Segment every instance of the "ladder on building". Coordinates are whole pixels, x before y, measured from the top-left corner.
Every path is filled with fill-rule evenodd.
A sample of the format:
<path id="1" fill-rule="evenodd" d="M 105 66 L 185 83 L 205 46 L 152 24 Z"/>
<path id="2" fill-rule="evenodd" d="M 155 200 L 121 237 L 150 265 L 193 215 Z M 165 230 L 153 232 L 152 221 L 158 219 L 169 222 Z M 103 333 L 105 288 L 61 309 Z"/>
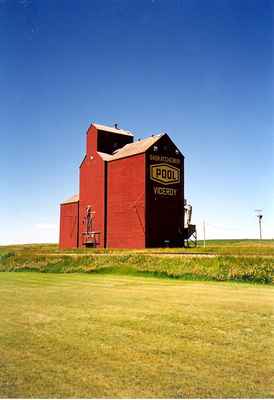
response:
<path id="1" fill-rule="evenodd" d="M 96 247 L 101 244 L 100 243 L 100 232 L 98 231 L 93 231 L 93 224 L 95 216 L 95 211 L 92 211 L 92 208 L 89 204 L 86 209 L 86 218 L 85 216 L 86 222 L 86 232 L 82 232 L 82 242 L 85 247 Z"/>

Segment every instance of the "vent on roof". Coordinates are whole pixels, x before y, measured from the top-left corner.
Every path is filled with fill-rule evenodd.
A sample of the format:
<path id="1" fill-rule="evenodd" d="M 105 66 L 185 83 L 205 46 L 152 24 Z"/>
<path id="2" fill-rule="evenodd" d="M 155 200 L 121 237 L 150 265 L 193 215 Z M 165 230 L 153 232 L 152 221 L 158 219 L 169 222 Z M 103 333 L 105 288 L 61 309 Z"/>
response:
<path id="1" fill-rule="evenodd" d="M 118 126 L 118 124 L 116 122 L 114 125 L 115 129 L 119 129 Z"/>

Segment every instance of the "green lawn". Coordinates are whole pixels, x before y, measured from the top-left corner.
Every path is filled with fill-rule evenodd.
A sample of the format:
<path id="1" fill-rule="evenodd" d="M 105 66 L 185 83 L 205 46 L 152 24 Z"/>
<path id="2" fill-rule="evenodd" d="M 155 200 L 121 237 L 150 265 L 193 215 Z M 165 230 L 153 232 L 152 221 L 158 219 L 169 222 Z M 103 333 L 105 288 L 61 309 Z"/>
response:
<path id="1" fill-rule="evenodd" d="M 146 277 L 96 274 L 57 274 L 1 272 L 0 277 L 0 397 L 189 397 L 274 397 L 273 377 L 274 373 L 274 286 L 240 283 L 187 282 Z"/>

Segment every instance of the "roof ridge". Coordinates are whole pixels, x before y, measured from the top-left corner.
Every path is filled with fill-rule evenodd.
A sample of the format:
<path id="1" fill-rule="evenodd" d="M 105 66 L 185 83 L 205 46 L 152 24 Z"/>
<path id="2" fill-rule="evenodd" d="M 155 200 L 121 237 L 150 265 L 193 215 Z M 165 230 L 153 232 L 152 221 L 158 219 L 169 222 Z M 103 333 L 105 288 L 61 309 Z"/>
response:
<path id="1" fill-rule="evenodd" d="M 141 140 L 138 140 L 134 142 L 130 143 L 127 144 L 120 148 L 116 150 L 111 154 L 100 152 L 97 151 L 97 154 L 105 161 L 110 161 L 118 159 L 124 158 L 135 155 L 144 153 L 145 152 L 165 134 L 166 133 L 158 133 L 160 134 L 155 134 L 147 137 Z"/>
<path id="2" fill-rule="evenodd" d="M 134 142 L 130 143 L 127 144 L 119 149 L 118 149 L 112 154 L 112 158 L 108 160 L 110 161 L 127 157 L 133 155 L 135 155 L 143 153 L 146 151 L 156 142 L 163 136 L 163 132 L 159 134 L 150 136 L 141 140 L 138 140 Z M 147 144 L 145 143 L 148 142 Z"/>
<path id="3" fill-rule="evenodd" d="M 141 139 L 137 139 L 136 141 L 129 143 L 128 143 L 124 146 L 123 147 L 118 149 L 113 152 L 114 153 L 118 152 L 119 151 L 127 146 L 129 147 L 130 146 L 138 144 L 143 142 L 152 138 L 157 138 L 163 135 L 162 133 L 160 134 L 154 134 L 145 138 Z"/>
<path id="4" fill-rule="evenodd" d="M 93 122 L 91 125 L 95 127 L 97 130 L 101 130 L 105 131 L 110 132 L 121 134 L 123 135 L 134 136 L 130 131 L 119 128 L 114 127 L 106 125 L 95 123 L 97 122 Z"/>
<path id="5" fill-rule="evenodd" d="M 79 194 L 76 194 L 71 197 L 63 201 L 61 204 L 65 204 L 74 203 L 79 201 Z"/>

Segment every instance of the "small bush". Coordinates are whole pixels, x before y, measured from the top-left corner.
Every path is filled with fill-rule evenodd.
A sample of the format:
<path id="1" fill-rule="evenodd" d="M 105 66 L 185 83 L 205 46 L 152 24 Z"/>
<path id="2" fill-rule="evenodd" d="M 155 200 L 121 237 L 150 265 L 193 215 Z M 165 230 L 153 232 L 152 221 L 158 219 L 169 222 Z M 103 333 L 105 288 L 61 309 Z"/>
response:
<path id="1" fill-rule="evenodd" d="M 6 253 L 0 254 L 0 262 L 2 262 L 4 260 L 9 258 L 10 257 L 16 256 L 15 255 L 15 253 L 13 252 L 8 252 Z"/>

